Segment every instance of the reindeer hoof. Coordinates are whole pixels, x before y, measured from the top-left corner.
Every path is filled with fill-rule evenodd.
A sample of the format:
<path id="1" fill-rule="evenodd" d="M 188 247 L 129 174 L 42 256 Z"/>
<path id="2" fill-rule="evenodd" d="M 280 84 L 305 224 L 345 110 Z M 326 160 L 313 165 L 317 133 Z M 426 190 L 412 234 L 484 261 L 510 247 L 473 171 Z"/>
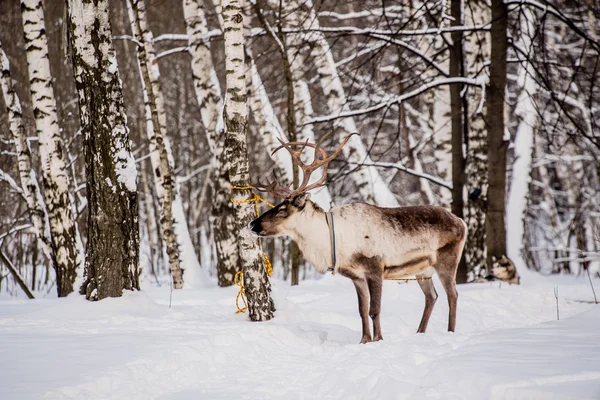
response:
<path id="1" fill-rule="evenodd" d="M 380 335 L 376 335 L 373 339 L 374 342 L 383 340 L 383 337 Z"/>
<path id="2" fill-rule="evenodd" d="M 363 336 L 360 342 L 360 344 L 365 344 L 371 342 L 372 340 L 370 336 Z"/>

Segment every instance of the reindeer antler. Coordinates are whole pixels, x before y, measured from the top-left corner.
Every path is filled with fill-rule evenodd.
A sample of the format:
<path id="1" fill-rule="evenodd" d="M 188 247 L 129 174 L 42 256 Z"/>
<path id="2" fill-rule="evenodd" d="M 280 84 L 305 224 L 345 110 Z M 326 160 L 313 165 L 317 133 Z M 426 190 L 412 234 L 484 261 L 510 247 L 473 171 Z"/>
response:
<path id="1" fill-rule="evenodd" d="M 316 145 L 307 141 L 303 142 L 290 142 L 286 143 L 278 139 L 282 145 L 273 150 L 272 154 L 284 148 L 289 152 L 292 158 L 302 171 L 303 175 L 302 181 L 298 187 L 293 190 L 286 186 L 279 184 L 276 180 L 266 184 L 260 183 L 254 186 L 259 190 L 265 192 L 269 192 L 278 197 L 283 198 L 290 198 L 326 184 L 327 170 L 329 163 L 341 153 L 343 147 L 354 133 L 344 139 L 338 148 L 332 155 L 328 156 L 326 152 L 320 145 L 327 135 L 320 141 Z M 302 153 L 307 146 L 315 149 L 315 155 L 312 163 L 308 165 L 303 162 L 301 158 Z M 309 185 L 310 177 L 314 171 L 319 168 L 323 168 L 323 172 L 321 178 L 316 182 Z M 294 150 L 291 146 L 302 146 L 299 150 Z"/>

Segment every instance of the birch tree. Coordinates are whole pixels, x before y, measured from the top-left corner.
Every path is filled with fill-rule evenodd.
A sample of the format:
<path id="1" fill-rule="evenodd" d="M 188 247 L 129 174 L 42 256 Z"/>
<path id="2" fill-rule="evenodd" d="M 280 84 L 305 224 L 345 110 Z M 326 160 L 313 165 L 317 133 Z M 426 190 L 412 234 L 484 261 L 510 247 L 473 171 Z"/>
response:
<path id="1" fill-rule="evenodd" d="M 466 177 L 466 185 L 469 195 L 465 215 L 469 233 L 465 248 L 465 256 L 471 279 L 486 276 L 486 262 L 487 256 L 485 234 L 486 208 L 486 198 L 488 186 L 487 153 L 487 129 L 485 119 L 485 108 L 484 99 L 486 94 L 470 87 L 467 91 L 468 101 L 468 139 L 465 171 Z M 489 74 L 486 63 L 490 58 L 490 42 L 489 33 L 485 31 L 472 31 L 467 37 L 464 43 L 465 70 L 468 77 L 485 77 Z M 469 26 L 484 25 L 490 21 L 490 9 L 484 0 L 474 0 L 465 5 L 465 24 Z"/>
<path id="2" fill-rule="evenodd" d="M 194 86 L 197 101 L 201 109 L 201 119 L 205 129 L 207 142 L 211 152 L 211 169 L 215 177 L 211 181 L 211 188 L 214 194 L 211 218 L 217 256 L 217 275 L 219 287 L 232 285 L 235 274 L 240 270 L 237 240 L 234 228 L 234 210 L 230 201 L 231 191 L 228 176 L 229 167 L 223 154 L 225 139 L 223 127 L 220 114 L 223 106 L 220 87 L 212 60 L 203 0 L 184 0 L 183 5 Z"/>
<path id="3" fill-rule="evenodd" d="M 288 185 L 293 181 L 294 177 L 292 161 L 284 152 L 274 152 L 281 144 L 279 140 L 289 141 L 276 115 L 266 90 L 265 86 L 254 59 L 251 43 L 245 43 L 246 78 L 250 110 L 257 126 L 259 134 L 258 138 L 274 163 L 274 173 L 281 183 Z M 251 23 L 252 8 L 248 2 L 244 8 L 244 35 L 251 35 Z M 261 10 L 256 6 L 259 14 Z"/>
<path id="4" fill-rule="evenodd" d="M 225 55 L 226 83 L 226 94 L 223 115 L 225 130 L 227 137 L 225 153 L 229 163 L 229 176 L 231 184 L 234 188 L 232 198 L 236 214 L 235 231 L 239 233 L 239 257 L 243 266 L 245 291 L 248 301 L 248 309 L 251 320 L 256 321 L 270 320 L 273 316 L 274 307 L 270 294 L 270 284 L 264 263 L 262 249 L 257 239 L 244 232 L 248 223 L 254 218 L 254 206 L 250 202 L 253 196 L 252 191 L 246 188 L 250 181 L 246 139 L 247 121 L 247 98 L 244 61 L 243 10 L 238 0 L 223 0 L 222 9 Z"/>
<path id="5" fill-rule="evenodd" d="M 9 122 L 9 128 L 12 135 L 18 159 L 18 166 L 21 188 L 25 196 L 29 213 L 36 237 L 43 252 L 52 267 L 56 270 L 57 262 L 50 234 L 49 223 L 44 200 L 39 187 L 36 171 L 33 166 L 31 152 L 23 120 L 21 104 L 12 82 L 9 60 L 0 44 L 0 85 L 6 106 Z"/>
<path id="6" fill-rule="evenodd" d="M 137 48 L 138 62 L 141 78 L 144 97 L 147 131 L 150 144 L 151 159 L 155 176 L 155 183 L 161 206 L 161 226 L 169 260 L 169 264 L 174 288 L 179 289 L 183 287 L 184 282 L 182 265 L 185 266 L 188 283 L 193 284 L 204 284 L 201 268 L 194 250 L 187 225 L 182 202 L 173 172 L 174 162 L 167 132 L 167 122 L 163 96 L 159 81 L 160 77 L 160 71 L 153 44 L 153 36 L 148 27 L 144 0 L 127 0 L 130 21 L 134 36 L 140 44 Z"/>
<path id="7" fill-rule="evenodd" d="M 295 129 L 296 141 L 316 143 L 316 138 L 313 124 L 309 122 L 314 113 L 310 91 L 306 76 L 307 65 L 308 61 L 304 50 L 306 35 L 300 32 L 287 34 L 282 38 L 274 37 L 277 46 L 285 59 L 283 64 L 287 64 L 291 74 L 289 78 L 292 82 L 292 88 L 287 90 L 292 92 L 292 99 L 295 125 L 299 128 Z M 302 29 L 303 25 L 300 14 L 296 11 L 297 3 L 292 1 L 284 3 L 282 10 L 285 14 L 284 26 L 288 29 Z M 326 211 L 333 206 L 333 200 L 327 186 L 316 190 L 311 194 L 311 198 Z M 314 148 L 307 148 L 302 156 L 304 161 L 308 161 L 314 158 Z M 320 168 L 310 178 L 311 183 L 319 180 L 323 174 Z"/>
<path id="8" fill-rule="evenodd" d="M 79 100 L 81 126 L 84 137 L 84 146 L 88 208 L 87 256 L 83 284 L 80 291 L 90 300 L 99 300 L 104 298 L 121 296 L 123 290 L 139 289 L 139 234 L 136 181 L 137 175 L 135 161 L 132 154 L 115 51 L 113 46 L 107 1 L 84 2 L 68 0 L 69 27 L 74 73 Z"/>
<path id="9" fill-rule="evenodd" d="M 397 207 L 399 203 L 375 167 L 371 165 L 372 161 L 363 142 L 361 136 L 354 135 L 344 147 L 343 152 L 348 162 L 355 164 L 365 164 L 369 166 L 357 169 L 350 174 L 360 193 L 363 200 L 380 206 L 391 207 Z M 307 38 L 311 43 L 311 53 L 317 69 L 320 84 L 326 98 L 330 112 L 334 115 L 348 111 L 348 101 L 346 97 L 345 90 L 339 77 L 331 49 L 323 33 L 316 31 Z M 334 128 L 339 141 L 343 140 L 348 134 L 358 133 L 355 121 L 351 116 L 334 119 Z M 313 28 L 319 28 L 319 23 L 311 0 L 307 0 L 300 5 L 294 0 L 295 4 L 307 14 L 303 19 Z"/>
<path id="10" fill-rule="evenodd" d="M 21 0 L 21 7 L 25 44 L 36 130 L 38 137 L 45 199 L 48 212 L 51 235 L 56 257 L 57 292 L 59 297 L 65 296 L 72 292 L 82 260 L 82 249 L 80 244 L 79 233 L 74 216 L 73 201 L 69 193 L 69 178 L 67 174 L 65 162 L 66 150 L 61 137 L 56 109 L 56 102 L 52 85 L 44 13 L 41 0 Z"/>
<path id="11" fill-rule="evenodd" d="M 514 150 L 514 159 L 507 203 L 507 207 L 510 211 L 507 215 L 507 247 L 508 255 L 518 268 L 525 265 L 524 256 L 524 244 L 526 240 L 524 232 L 524 228 L 529 187 L 532 177 L 532 162 L 535 130 L 538 123 L 538 117 L 534 100 L 537 93 L 537 85 L 534 79 L 534 67 L 527 57 L 519 66 L 517 77 L 517 103 L 515 107 L 515 113 L 519 120 L 516 130 Z M 523 49 L 531 49 L 533 44 L 534 27 L 536 18 L 535 14 L 531 9 L 526 9 L 519 15 L 519 39 L 516 45 Z"/>

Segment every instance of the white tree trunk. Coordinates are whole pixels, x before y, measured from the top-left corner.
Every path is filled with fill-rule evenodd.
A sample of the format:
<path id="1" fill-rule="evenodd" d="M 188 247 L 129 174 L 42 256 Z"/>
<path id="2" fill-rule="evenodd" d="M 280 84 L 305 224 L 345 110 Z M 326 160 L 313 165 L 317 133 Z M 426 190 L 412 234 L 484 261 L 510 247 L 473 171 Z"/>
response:
<path id="1" fill-rule="evenodd" d="M 223 286 L 232 285 L 235 274 L 240 269 L 236 235 L 233 227 L 233 208 L 230 201 L 231 193 L 229 181 L 227 176 L 229 168 L 223 153 L 225 141 L 221 112 L 223 107 L 220 88 L 213 62 L 208 39 L 208 29 L 204 11 L 204 0 L 184 0 L 184 12 L 195 92 L 198 103 L 201 109 L 201 117 L 205 130 L 209 146 L 212 153 L 211 162 L 211 169 L 214 176 L 211 180 L 211 186 L 213 193 L 213 203 L 211 221 L 214 231 L 215 248 L 217 255 L 217 271 L 218 285 Z"/>
<path id="2" fill-rule="evenodd" d="M 244 187 L 248 185 L 250 180 L 246 141 L 247 119 L 247 97 L 245 77 L 243 22 L 243 10 L 238 0 L 224 0 L 222 9 L 225 52 L 226 92 L 224 112 L 224 123 L 227 139 L 226 153 L 230 164 L 229 175 L 231 185 L 237 187 Z M 241 190 L 235 189 L 233 193 L 234 208 L 236 213 L 235 230 L 238 234 L 240 260 L 243 265 L 245 290 L 248 301 L 249 316 L 252 320 L 257 321 L 269 320 L 273 317 L 273 303 L 270 297 L 270 283 L 268 279 L 263 259 L 263 254 L 260 244 L 257 239 L 249 235 L 246 228 L 248 223 L 255 218 L 254 205 L 246 202 L 253 197 L 251 190 Z"/>
<path id="3" fill-rule="evenodd" d="M 311 51 L 319 76 L 319 81 L 325 95 L 331 114 L 338 114 L 348 110 L 348 102 L 345 91 L 338 73 L 330 46 L 322 32 L 314 32 L 306 36 L 311 45 Z M 363 200 L 383 207 L 395 207 L 399 205 L 397 200 L 375 167 L 370 166 L 357 169 L 349 175 L 356 185 Z M 344 147 L 343 152 L 347 161 L 353 164 L 372 164 L 372 161 L 360 136 L 354 135 Z M 311 1 L 299 2 L 295 0 L 289 4 L 294 3 L 297 12 L 302 9 L 301 17 L 303 24 L 314 29 L 319 28 L 319 22 Z M 343 140 L 348 134 L 359 133 L 353 118 L 347 117 L 338 119 L 333 123 L 339 141 Z"/>
<path id="4" fill-rule="evenodd" d="M 191 58 L 192 75 L 196 98 L 200 107 L 201 119 L 206 131 L 207 141 L 213 155 L 211 163 L 215 169 L 219 157 L 223 149 L 223 141 L 221 137 L 222 132 L 217 132 L 217 126 L 222 106 L 221 92 L 216 72 L 213 65 L 210 44 L 208 40 L 208 29 L 204 11 L 204 0 L 184 0 L 183 5 L 189 51 Z"/>
<path id="5" fill-rule="evenodd" d="M 42 0 L 22 0 L 21 5 L 25 44 L 36 130 L 38 137 L 44 187 L 44 194 L 49 218 L 51 235 L 55 250 L 56 258 L 57 288 L 59 296 L 67 296 L 72 290 L 83 260 L 82 250 L 78 244 L 79 231 L 75 222 L 73 201 L 69 192 L 69 179 L 67 174 L 65 161 L 66 151 L 60 134 L 48 54 L 48 48 Z"/>
<path id="6" fill-rule="evenodd" d="M 290 61 L 290 65 L 293 83 L 294 97 L 294 107 L 296 124 L 299 129 L 296 131 L 297 141 L 316 143 L 313 124 L 306 123 L 314 116 L 311 96 L 308 84 L 305 79 L 306 69 L 306 61 L 303 50 L 305 43 L 305 35 L 300 33 L 285 34 L 287 57 Z M 296 11 L 297 2 L 292 1 L 284 4 L 284 11 L 286 15 L 285 26 L 287 28 L 298 29 L 303 27 L 303 22 L 300 14 Z M 311 199 L 325 210 L 329 210 L 333 205 L 333 199 L 327 186 L 315 189 L 311 193 Z M 302 156 L 303 161 L 311 163 L 314 158 L 314 148 L 306 148 Z M 318 168 L 311 176 L 309 183 L 317 182 L 322 176 L 322 169 Z"/>
<path id="7" fill-rule="evenodd" d="M 538 123 L 538 113 L 533 99 L 537 92 L 537 85 L 534 79 L 534 69 L 528 60 L 519 67 L 517 84 L 519 91 L 515 112 L 519 119 L 515 137 L 514 150 L 514 161 L 512 169 L 512 176 L 508 194 L 507 207 L 507 254 L 519 270 L 523 270 L 526 266 L 523 256 L 524 232 L 525 215 L 531 177 L 531 171 L 535 129 Z M 531 49 L 532 41 L 531 37 L 534 33 L 535 13 L 529 8 L 525 7 L 519 19 L 520 31 L 518 46 L 523 49 Z"/>
<path id="8" fill-rule="evenodd" d="M 247 57 L 250 64 L 247 70 L 248 75 L 247 80 L 250 108 L 259 131 L 259 138 L 275 164 L 275 174 L 282 183 L 288 185 L 293 181 L 293 168 L 291 158 L 286 151 L 279 151 L 273 154 L 274 150 L 281 145 L 278 138 L 285 142 L 287 138 L 279 122 L 276 117 L 270 101 L 255 63 L 250 53 L 247 51 Z"/>
<path id="9" fill-rule="evenodd" d="M 146 107 L 147 130 L 150 144 L 151 159 L 155 173 L 155 181 L 157 194 L 161 202 L 161 213 L 163 237 L 166 244 L 174 288 L 183 288 L 183 271 L 185 268 L 185 279 L 189 285 L 203 285 L 207 283 L 207 279 L 202 271 L 193 247 L 187 224 L 182 202 L 173 172 L 173 159 L 167 135 L 167 123 L 163 97 L 159 82 L 160 72 L 153 44 L 153 35 L 149 29 L 143 0 L 128 0 L 129 15 L 133 33 L 136 38 L 142 45 L 138 47 L 138 63 L 141 75 Z"/>
<path id="10" fill-rule="evenodd" d="M 88 235 L 85 280 L 80 290 L 90 300 L 121 296 L 123 289 L 139 289 L 139 233 L 136 180 L 137 176 L 135 161 L 132 155 L 116 55 L 112 42 L 112 34 L 109 19 L 107 1 L 84 2 L 68 0 L 70 46 L 72 53 L 74 75 L 79 99 L 81 128 L 84 138 L 88 207 Z"/>
<path id="11" fill-rule="evenodd" d="M 466 165 L 466 186 L 469 196 L 465 212 L 465 219 L 467 223 L 469 232 L 465 249 L 466 262 L 469 270 L 469 280 L 486 276 L 486 260 L 487 256 L 485 236 L 486 213 L 484 200 L 487 194 L 488 181 L 487 176 L 487 130 L 484 117 L 485 109 L 483 102 L 485 94 L 477 88 L 469 88 L 467 92 L 468 100 L 469 129 Z M 477 31 L 470 34 L 464 43 L 466 75 L 472 78 L 489 75 L 489 68 L 483 64 L 490 60 L 491 44 L 489 31 Z M 465 24 L 468 26 L 488 24 L 491 19 L 491 8 L 482 0 L 476 0 L 469 3 L 469 7 L 465 7 Z M 480 190 L 480 196 L 475 194 Z"/>
<path id="12" fill-rule="evenodd" d="M 141 252 L 145 252 L 147 257 L 145 266 L 141 259 L 140 263 L 142 270 L 156 278 L 162 269 L 163 263 L 163 247 L 158 235 L 158 227 L 154 205 L 153 193 L 148 181 L 147 174 L 142 163 L 140 166 L 140 173 L 141 187 L 140 200 L 144 200 L 140 204 L 140 214 L 141 218 L 140 223 L 144 228 L 145 234 L 141 236 Z"/>
<path id="13" fill-rule="evenodd" d="M 32 163 L 30 148 L 22 118 L 22 111 L 20 101 L 14 88 L 10 72 L 10 66 L 9 61 L 0 42 L 0 85 L 6 106 L 10 129 L 14 142 L 18 160 L 19 177 L 36 237 L 43 252 L 51 265 L 56 269 L 56 260 L 52 245 L 47 212 L 45 207 L 45 203 L 40 190 L 35 170 Z"/>
<path id="14" fill-rule="evenodd" d="M 431 107 L 430 117 L 433 119 L 433 126 L 434 132 L 433 136 L 434 148 L 434 154 L 437 170 L 437 175 L 441 178 L 448 181 L 451 180 L 452 174 L 451 130 L 451 123 L 450 118 L 451 114 L 450 103 L 450 92 L 448 87 L 442 86 L 434 91 L 435 95 Z M 440 202 L 442 206 L 449 208 L 452 200 L 451 194 L 450 190 L 440 189 Z"/>

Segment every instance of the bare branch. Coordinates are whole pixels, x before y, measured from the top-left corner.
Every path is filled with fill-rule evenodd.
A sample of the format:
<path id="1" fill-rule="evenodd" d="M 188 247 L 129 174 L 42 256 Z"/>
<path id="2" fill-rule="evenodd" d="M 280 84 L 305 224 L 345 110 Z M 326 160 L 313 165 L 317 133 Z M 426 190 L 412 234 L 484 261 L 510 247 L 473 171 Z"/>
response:
<path id="1" fill-rule="evenodd" d="M 395 97 L 387 101 L 366 108 L 341 112 L 336 115 L 327 115 L 313 118 L 305 123 L 305 125 L 332 121 L 338 119 L 371 113 L 394 105 L 415 97 L 428 90 L 439 86 L 453 84 L 461 84 L 481 87 L 485 85 L 485 81 L 481 78 L 474 79 L 470 78 L 454 77 L 452 78 L 448 78 L 438 79 L 424 85 L 414 90 Z"/>

